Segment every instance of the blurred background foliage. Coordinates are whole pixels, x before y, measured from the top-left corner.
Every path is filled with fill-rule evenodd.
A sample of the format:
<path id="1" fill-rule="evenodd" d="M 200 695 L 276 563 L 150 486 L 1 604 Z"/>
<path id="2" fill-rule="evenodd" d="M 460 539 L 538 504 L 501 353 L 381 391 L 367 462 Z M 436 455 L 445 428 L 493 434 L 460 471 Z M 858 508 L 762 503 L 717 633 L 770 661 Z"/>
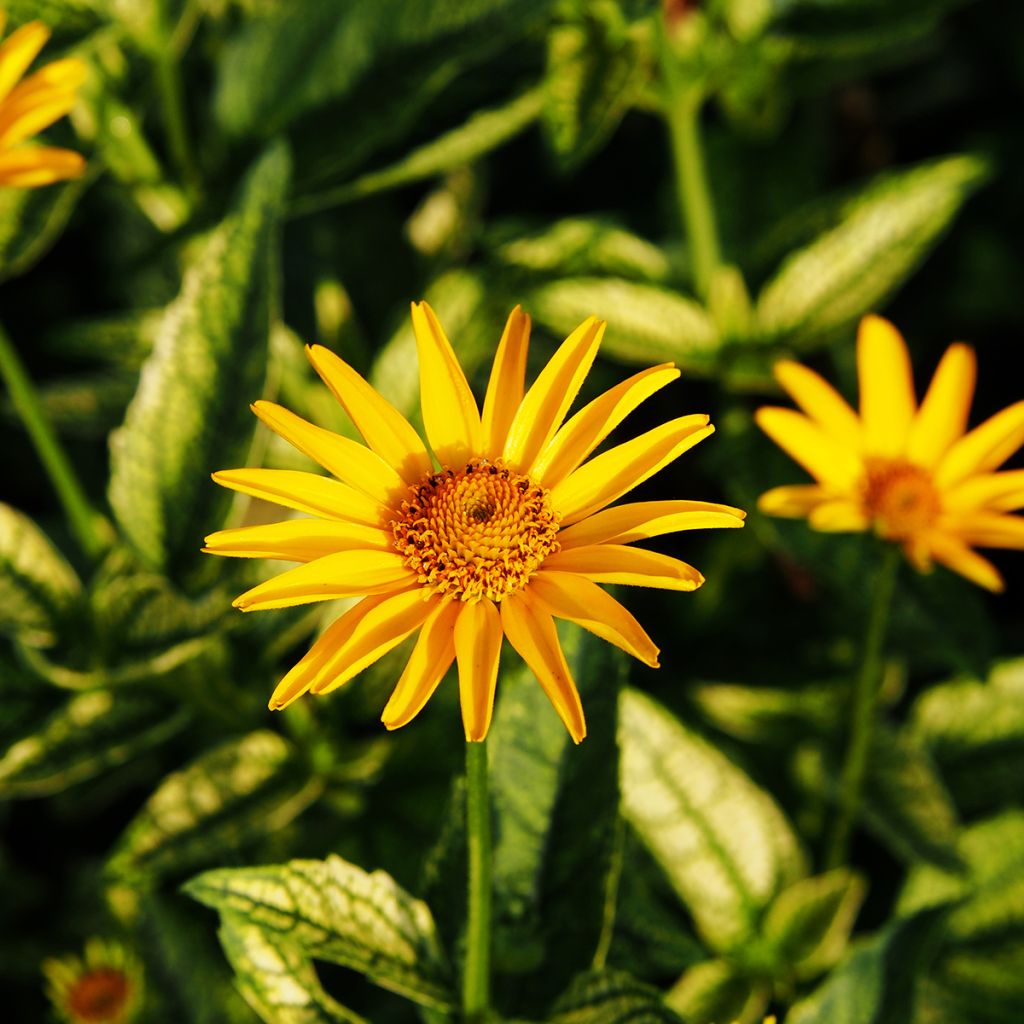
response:
<path id="1" fill-rule="evenodd" d="M 302 1022 L 452 1020 L 465 900 L 460 728 L 451 684 L 409 728 L 388 736 L 376 720 L 403 657 L 399 650 L 330 699 L 267 713 L 269 689 L 326 619 L 323 608 L 241 617 L 229 599 L 270 567 L 202 558 L 202 535 L 267 513 L 216 491 L 209 471 L 244 464 L 306 469 L 298 456 L 255 427 L 247 405 L 262 393 L 335 431 L 354 430 L 306 365 L 302 342 L 329 344 L 414 419 L 419 395 L 407 302 L 427 297 L 478 384 L 508 311 L 518 301 L 535 317 L 535 366 L 589 313 L 610 321 L 594 392 L 643 365 L 675 360 L 684 380 L 649 402 L 634 428 L 689 411 L 711 412 L 719 433 L 642 493 L 728 501 L 753 511 L 758 493 L 799 474 L 752 426 L 751 409 L 772 395 L 771 362 L 796 353 L 854 394 L 853 329 L 863 312 L 884 310 L 908 335 L 921 383 L 954 337 L 978 346 L 980 417 L 1021 398 L 1022 237 L 1024 9 L 989 0 L 509 0 L 6 0 L 13 24 L 41 17 L 55 32 L 46 57 L 77 53 L 91 68 L 80 106 L 48 135 L 88 155 L 85 180 L 35 191 L 0 190 L 0 316 L 97 512 L 90 551 L 69 528 L 8 395 L 1 395 L 0 506 L 0 956 L 10 1020 L 47 1020 L 39 963 L 101 935 L 133 951 L 146 975 L 144 1022 Z M 945 573 L 900 577 L 879 722 L 850 865 L 825 873 L 821 859 L 875 550 L 869 539 L 828 536 L 752 514 L 746 530 L 674 542 L 709 578 L 696 595 L 627 595 L 664 653 L 660 672 L 626 664 L 587 636 L 565 635 L 587 708 L 591 737 L 575 750 L 524 669 L 507 657 L 490 753 L 496 842 L 495 1005 L 507 1020 L 754 1022 L 773 1011 L 793 1023 L 1013 1024 L 1024 1004 L 1024 559 L 1000 556 L 1009 595 L 992 599 Z"/>

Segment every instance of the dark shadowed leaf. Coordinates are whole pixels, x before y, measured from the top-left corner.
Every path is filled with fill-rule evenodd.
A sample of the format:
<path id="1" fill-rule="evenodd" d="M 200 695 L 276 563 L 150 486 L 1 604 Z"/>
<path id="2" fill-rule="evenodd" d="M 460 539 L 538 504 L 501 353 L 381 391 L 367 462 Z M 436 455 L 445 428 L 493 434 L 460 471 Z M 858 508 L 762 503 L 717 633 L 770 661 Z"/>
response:
<path id="1" fill-rule="evenodd" d="M 641 1024 L 682 1024 L 681 1019 L 666 1006 L 657 990 L 639 982 L 624 972 L 607 970 L 581 975 L 554 1007 L 548 1021 L 552 1024 Z"/>
<path id="2" fill-rule="evenodd" d="M 19 275 L 31 267 L 48 250 L 65 226 L 84 187 L 83 182 L 72 182 L 40 189 L 0 188 L 0 281 Z"/>

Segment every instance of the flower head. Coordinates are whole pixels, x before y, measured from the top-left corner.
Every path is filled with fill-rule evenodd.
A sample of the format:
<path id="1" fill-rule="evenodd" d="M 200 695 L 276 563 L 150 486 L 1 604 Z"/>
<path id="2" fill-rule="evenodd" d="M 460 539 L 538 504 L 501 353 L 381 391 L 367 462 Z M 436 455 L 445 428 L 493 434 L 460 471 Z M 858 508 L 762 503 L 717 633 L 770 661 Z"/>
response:
<path id="1" fill-rule="evenodd" d="M 87 941 L 84 957 L 72 956 L 44 961 L 43 971 L 48 983 L 48 995 L 62 1019 L 71 1024 L 126 1024 L 135 1019 L 141 1004 L 142 990 L 142 970 L 134 956 L 119 944 L 94 938 Z"/>
<path id="2" fill-rule="evenodd" d="M 967 433 L 966 429 L 975 383 L 975 357 L 972 348 L 956 342 L 947 349 L 920 406 L 916 403 L 910 360 L 904 341 L 893 325 L 876 315 L 863 319 L 856 344 L 861 409 L 859 417 L 824 379 L 798 363 L 783 361 L 776 366 L 776 377 L 803 412 L 767 406 L 756 411 L 756 422 L 770 437 L 815 478 L 815 484 L 779 487 L 762 494 L 758 507 L 774 516 L 807 517 L 812 528 L 829 531 L 874 530 L 880 537 L 900 545 L 914 566 L 924 572 L 936 561 L 994 592 L 1004 588 L 999 572 L 974 547 L 1024 548 L 1024 517 L 1007 514 L 1024 507 L 1024 470 L 996 471 L 1024 442 L 1024 400 L 1008 407 Z"/>
<path id="3" fill-rule="evenodd" d="M 0 46 L 0 186 L 27 188 L 36 187 L 79 176 L 84 170 L 85 162 L 80 154 L 66 149 L 26 144 L 28 140 L 69 112 L 76 102 L 76 94 L 86 75 L 85 64 L 78 58 L 67 58 L 52 63 L 22 80 L 23 76 L 48 40 L 50 32 L 41 22 L 35 21 L 19 27 Z M 6 13 L 0 10 L 0 36 L 6 24 Z"/>
<path id="4" fill-rule="evenodd" d="M 322 346 L 306 349 L 312 364 L 363 435 L 365 446 L 312 425 L 277 405 L 260 400 L 252 408 L 264 423 L 330 472 L 336 479 L 300 472 L 251 468 L 218 472 L 213 478 L 224 486 L 306 513 L 312 517 L 222 531 L 206 538 L 206 551 L 220 555 L 285 559 L 305 563 L 240 595 L 234 604 L 247 612 L 344 597 L 363 598 L 330 626 L 276 689 L 269 706 L 280 710 L 306 692 L 328 693 L 345 683 L 411 634 L 419 636 L 382 717 L 389 730 L 405 725 L 421 710 L 454 660 L 457 664 L 466 739 L 483 740 L 489 727 L 503 636 L 524 657 L 576 742 L 585 736 L 584 712 L 554 626 L 555 617 L 574 621 L 653 667 L 659 651 L 633 616 L 598 584 L 618 583 L 691 591 L 704 581 L 698 570 L 679 560 L 630 546 L 636 541 L 685 529 L 742 525 L 742 511 L 700 501 L 654 501 L 607 507 L 714 431 L 705 414 L 680 417 L 589 459 L 614 428 L 639 404 L 680 375 L 670 363 L 639 372 L 566 418 L 598 350 L 606 324 L 591 316 L 565 340 L 528 390 L 524 386 L 530 319 L 517 307 L 510 315 L 496 354 L 482 410 L 432 309 L 423 302 L 411 308 L 419 359 L 423 421 L 431 452 L 407 420 L 348 365 Z"/>

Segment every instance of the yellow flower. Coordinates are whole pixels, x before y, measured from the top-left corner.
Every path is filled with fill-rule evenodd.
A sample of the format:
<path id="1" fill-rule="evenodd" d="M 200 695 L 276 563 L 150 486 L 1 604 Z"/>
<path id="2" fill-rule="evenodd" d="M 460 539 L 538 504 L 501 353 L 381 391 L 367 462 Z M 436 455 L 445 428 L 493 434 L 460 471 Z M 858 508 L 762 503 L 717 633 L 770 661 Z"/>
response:
<path id="1" fill-rule="evenodd" d="M 1024 508 L 1024 470 L 995 472 L 1024 442 L 1024 400 L 1009 406 L 969 432 L 965 433 L 977 369 L 973 349 L 959 342 L 947 348 L 920 407 L 916 402 L 910 360 L 903 339 L 891 323 L 875 315 L 862 320 L 856 344 L 860 397 L 859 417 L 824 379 L 798 363 L 783 360 L 775 368 L 777 379 L 803 411 L 769 407 L 758 409 L 755 420 L 769 436 L 816 479 L 816 484 L 778 487 L 760 496 L 759 509 L 774 516 L 807 517 L 811 526 L 823 531 L 859 531 L 873 529 L 880 537 L 901 545 L 909 561 L 922 572 L 937 561 L 991 591 L 1003 590 L 1003 582 L 996 568 L 972 547 L 1024 548 L 1024 517 L 1006 514 Z"/>
<path id="2" fill-rule="evenodd" d="M 22 77 L 48 40 L 50 32 L 41 22 L 35 21 L 16 29 L 0 46 L 0 186 L 27 188 L 42 186 L 81 175 L 86 163 L 80 154 L 66 149 L 24 144 L 29 139 L 69 112 L 75 103 L 77 90 L 85 79 L 85 64 L 77 58 L 67 58 L 52 63 L 21 81 Z M 6 24 L 6 13 L 0 10 L 0 37 Z"/>
<path id="3" fill-rule="evenodd" d="M 433 456 L 406 419 L 349 366 L 324 347 L 307 348 L 309 359 L 366 440 L 366 446 L 316 427 L 277 405 L 261 400 L 252 407 L 261 421 L 338 478 L 284 470 L 246 469 L 214 473 L 217 483 L 316 517 L 223 531 L 206 538 L 207 552 L 223 555 L 285 559 L 306 563 L 244 593 L 234 604 L 246 611 L 356 596 L 364 598 L 332 625 L 279 684 L 269 704 L 282 709 L 307 691 L 322 695 L 345 683 L 417 630 L 418 639 L 381 719 L 389 730 L 405 725 L 422 709 L 452 662 L 456 660 L 466 739 L 479 742 L 488 733 L 503 635 L 528 663 L 576 743 L 586 735 L 583 709 L 555 630 L 554 617 L 578 623 L 655 668 L 659 651 L 633 616 L 597 584 L 627 584 L 691 591 L 704 581 L 698 571 L 680 560 L 629 546 L 638 540 L 687 529 L 742 525 L 743 512 L 719 504 L 677 500 L 608 506 L 714 431 L 706 415 L 683 416 L 585 461 L 617 425 L 644 400 L 680 375 L 670 363 L 641 371 L 565 419 L 597 352 L 606 325 L 592 316 L 571 334 L 523 394 L 530 320 L 517 306 L 509 317 L 494 360 L 482 413 L 433 310 L 424 302 L 411 308 L 419 359 L 422 415 Z"/>
<path id="4" fill-rule="evenodd" d="M 84 958 L 73 956 L 45 960 L 42 970 L 48 982 L 47 994 L 63 1020 L 71 1024 L 127 1024 L 134 1019 L 140 1007 L 142 994 L 142 969 L 135 957 L 123 947 L 116 943 L 93 938 L 86 943 Z"/>

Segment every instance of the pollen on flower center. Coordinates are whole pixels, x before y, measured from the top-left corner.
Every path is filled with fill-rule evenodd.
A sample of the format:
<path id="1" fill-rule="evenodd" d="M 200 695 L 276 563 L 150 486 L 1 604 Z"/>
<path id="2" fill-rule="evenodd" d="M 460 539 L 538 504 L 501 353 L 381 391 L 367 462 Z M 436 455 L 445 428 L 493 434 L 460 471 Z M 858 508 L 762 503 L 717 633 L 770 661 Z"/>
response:
<path id="1" fill-rule="evenodd" d="M 546 557 L 558 550 L 558 520 L 549 502 L 549 491 L 499 462 L 476 458 L 459 471 L 446 468 L 410 488 L 410 495 L 401 505 L 402 517 L 392 522 L 395 546 L 422 583 L 442 593 L 467 601 L 485 597 L 495 601 L 524 587 Z"/>
<path id="2" fill-rule="evenodd" d="M 130 990 L 130 982 L 123 971 L 110 967 L 100 967 L 90 971 L 77 980 L 66 996 L 68 1008 L 78 1020 L 85 1022 L 99 1022 L 112 1021 L 119 1016 L 128 998 Z"/>
<path id="3" fill-rule="evenodd" d="M 939 496 L 929 471 L 905 461 L 896 459 L 869 458 L 865 460 L 866 472 L 862 485 L 864 507 L 878 534 L 887 539 L 906 540 L 931 526 L 941 511 Z"/>

